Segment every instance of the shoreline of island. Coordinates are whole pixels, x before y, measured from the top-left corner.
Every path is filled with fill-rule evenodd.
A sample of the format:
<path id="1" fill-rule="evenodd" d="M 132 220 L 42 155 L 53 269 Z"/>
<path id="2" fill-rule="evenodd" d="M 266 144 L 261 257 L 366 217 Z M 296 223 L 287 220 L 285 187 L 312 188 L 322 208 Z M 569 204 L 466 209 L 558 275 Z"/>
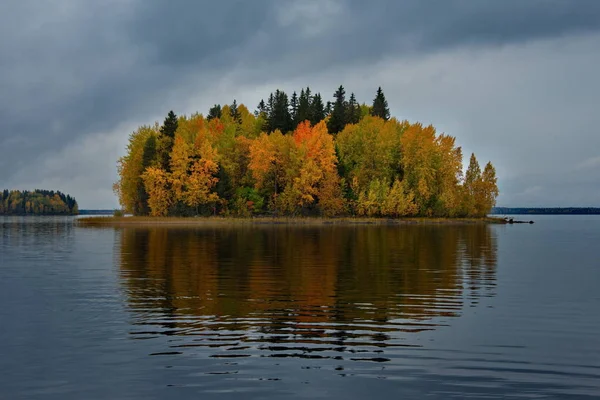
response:
<path id="1" fill-rule="evenodd" d="M 84 227 L 112 227 L 135 226 L 141 227 L 172 226 L 179 226 L 209 227 L 218 226 L 362 226 L 366 225 L 377 226 L 422 225 L 454 225 L 477 224 L 508 224 L 507 220 L 497 217 L 465 218 L 429 218 L 425 217 L 417 218 L 371 218 L 349 217 L 345 218 L 299 217 L 259 217 L 245 218 L 223 217 L 146 217 L 126 216 L 124 217 L 85 217 L 76 219 L 76 225 Z"/>

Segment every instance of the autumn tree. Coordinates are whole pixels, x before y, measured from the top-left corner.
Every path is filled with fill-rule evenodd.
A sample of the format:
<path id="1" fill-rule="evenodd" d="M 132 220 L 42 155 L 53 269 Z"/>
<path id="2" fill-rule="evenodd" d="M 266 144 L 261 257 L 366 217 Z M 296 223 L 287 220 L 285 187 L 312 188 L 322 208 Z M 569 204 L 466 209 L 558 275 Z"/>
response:
<path id="1" fill-rule="evenodd" d="M 150 209 L 150 215 L 158 217 L 167 216 L 170 207 L 173 203 L 173 195 L 170 189 L 170 181 L 169 174 L 161 168 L 149 167 L 142 175 L 148 197 L 148 202 Z"/>
<path id="2" fill-rule="evenodd" d="M 415 198 L 415 202 L 419 210 L 419 215 L 429 216 L 433 217 L 437 191 L 437 175 L 439 166 L 438 157 L 438 150 L 436 144 L 436 132 L 434 127 L 430 125 L 425 127 L 421 124 L 416 123 L 409 126 L 403 134 L 401 138 L 402 152 L 402 167 L 404 178 L 407 182 L 408 186 L 414 190 Z"/>
<path id="3" fill-rule="evenodd" d="M 282 190 L 289 181 L 286 174 L 286 168 L 291 164 L 290 159 L 290 147 L 293 145 L 291 136 L 283 135 L 278 129 L 269 135 L 264 133 L 254 140 L 250 147 L 250 159 L 248 167 L 255 181 L 255 186 L 257 190 L 261 191 L 268 200 L 269 207 L 274 213 L 278 211 L 279 197 Z"/>
<path id="4" fill-rule="evenodd" d="M 141 171 L 145 171 L 149 167 L 153 166 L 156 160 L 157 155 L 156 144 L 156 135 L 150 135 L 146 140 L 143 150 Z M 135 215 L 148 215 L 150 211 L 148 204 L 148 195 L 141 179 L 137 179 L 138 198 L 134 212 Z"/>
<path id="5" fill-rule="evenodd" d="M 341 212 L 343 208 L 343 204 L 341 196 L 340 180 L 336 170 L 337 159 L 333 137 L 328 132 L 324 120 L 312 127 L 309 122 L 305 121 L 299 125 L 293 134 L 296 157 L 299 161 L 300 168 L 294 179 L 290 189 L 294 194 L 294 203 L 291 208 L 295 206 L 302 208 L 317 208 L 321 214 L 332 216 Z"/>
<path id="6" fill-rule="evenodd" d="M 214 204 L 219 201 L 219 196 L 212 190 L 219 180 L 216 176 L 219 169 L 217 162 L 217 154 L 214 148 L 206 140 L 197 151 L 198 158 L 192 164 L 187 181 L 186 189 L 183 193 L 184 200 L 187 205 L 196 209 L 197 215 L 199 206 L 207 204 Z"/>
<path id="7" fill-rule="evenodd" d="M 407 127 L 407 123 L 393 120 L 387 122 L 377 117 L 367 116 L 356 124 L 346 126 L 344 130 L 337 135 L 336 140 L 340 165 L 340 173 L 347 187 L 346 197 L 350 200 L 355 199 L 362 193 L 365 200 L 364 192 L 370 190 L 369 187 L 372 181 L 377 180 L 381 183 L 392 184 L 394 180 L 401 177 L 401 143 L 400 139 Z"/>
<path id="8" fill-rule="evenodd" d="M 436 151 L 434 162 L 434 166 L 436 170 L 435 193 L 436 197 L 433 212 L 435 216 L 450 217 L 454 217 L 460 214 L 461 204 L 460 182 L 462 181 L 462 149 L 456 146 L 456 141 L 454 137 L 440 133 L 435 139 Z"/>
<path id="9" fill-rule="evenodd" d="M 182 136 L 177 135 L 175 139 L 170 161 L 171 172 L 170 177 L 171 189 L 174 195 L 174 199 L 178 201 L 183 201 L 187 191 L 188 177 L 188 173 L 191 162 L 192 149 L 190 145 L 184 140 Z"/>
<path id="10" fill-rule="evenodd" d="M 478 206 L 478 198 L 481 199 L 481 169 L 474 153 L 471 153 L 469 165 L 466 171 L 463 187 L 463 215 L 478 215 L 481 211 Z"/>
<path id="11" fill-rule="evenodd" d="M 482 216 L 484 216 L 491 212 L 491 209 L 495 206 L 497 197 L 499 193 L 497 185 L 497 181 L 495 169 L 491 163 L 492 162 L 488 162 L 484 168 L 481 178 L 481 183 L 482 187 L 481 194 L 481 203 L 479 206 L 479 210 Z"/>
<path id="12" fill-rule="evenodd" d="M 152 145 L 159 133 L 159 128 L 157 124 L 153 126 L 141 126 L 130 135 L 125 155 L 118 160 L 117 165 L 117 169 L 119 180 L 112 186 L 124 211 L 136 215 L 145 215 L 147 212 L 147 200 L 145 193 L 144 184 L 141 176 L 147 167 L 152 164 L 151 159 L 154 160 L 156 156 L 150 155 L 155 151 L 151 151 Z"/>

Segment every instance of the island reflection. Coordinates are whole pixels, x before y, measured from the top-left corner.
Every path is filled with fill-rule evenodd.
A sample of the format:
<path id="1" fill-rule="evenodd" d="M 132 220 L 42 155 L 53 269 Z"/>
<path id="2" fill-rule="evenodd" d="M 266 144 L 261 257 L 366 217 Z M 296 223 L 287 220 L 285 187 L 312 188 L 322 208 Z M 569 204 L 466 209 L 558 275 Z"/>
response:
<path id="1" fill-rule="evenodd" d="M 189 342 L 169 346 L 178 348 L 209 347 L 211 356 L 249 356 L 266 351 L 272 356 L 304 356 L 325 351 L 348 351 L 356 346 L 374 346 L 378 348 L 396 345 L 411 345 L 410 337 L 415 333 L 433 329 L 460 315 L 465 306 L 475 306 L 482 297 L 494 295 L 497 258 L 496 237 L 491 227 L 481 224 L 444 226 L 420 225 L 411 226 L 239 227 L 208 229 L 176 228 L 124 228 L 117 231 L 122 282 L 134 320 L 134 338 L 148 338 L 163 335 L 176 335 L 189 338 Z"/>

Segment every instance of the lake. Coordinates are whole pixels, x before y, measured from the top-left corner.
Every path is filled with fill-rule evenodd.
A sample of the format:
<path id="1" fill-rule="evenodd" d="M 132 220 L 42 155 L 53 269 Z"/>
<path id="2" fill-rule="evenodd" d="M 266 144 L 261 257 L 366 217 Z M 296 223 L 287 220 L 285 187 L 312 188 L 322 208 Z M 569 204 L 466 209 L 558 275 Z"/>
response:
<path id="1" fill-rule="evenodd" d="M 374 398 L 490 398 L 597 399 L 600 395 L 600 216 L 516 216 L 537 221 L 532 225 L 288 226 L 199 228 L 169 227 L 86 228 L 73 226 L 73 217 L 0 217 L 0 399 L 183 399 Z"/>

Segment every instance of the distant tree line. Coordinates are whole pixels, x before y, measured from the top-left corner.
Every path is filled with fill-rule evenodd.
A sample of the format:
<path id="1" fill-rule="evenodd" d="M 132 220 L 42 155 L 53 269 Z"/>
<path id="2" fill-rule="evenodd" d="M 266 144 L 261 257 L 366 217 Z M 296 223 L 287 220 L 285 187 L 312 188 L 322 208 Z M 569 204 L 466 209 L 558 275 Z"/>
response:
<path id="1" fill-rule="evenodd" d="M 490 212 L 498 194 L 495 170 L 490 162 L 482 170 L 475 156 L 471 155 L 468 168 L 463 176 L 462 152 L 451 135 L 437 134 L 434 127 L 392 118 L 382 89 L 378 88 L 371 105 L 359 104 L 352 92 L 347 100 L 345 88 L 341 85 L 333 95 L 333 101 L 324 102 L 320 93 L 313 94 L 308 87 L 290 96 L 278 89 L 265 100 L 261 100 L 253 113 L 235 100 L 229 105 L 214 104 L 205 117 L 200 114 L 179 117 L 171 110 L 162 124 L 140 127 L 130 135 L 126 154 L 118 162 L 119 181 L 113 185 L 124 211 L 136 215 L 169 216 L 218 215 L 248 216 L 257 215 L 296 215 L 401 217 L 406 216 L 437 216 L 444 217 L 483 216 Z"/>
<path id="2" fill-rule="evenodd" d="M 514 215 L 525 214 L 550 215 L 595 215 L 600 214 L 600 208 L 586 207 L 569 207 L 559 208 L 555 207 L 549 208 L 547 207 L 525 208 L 494 207 L 491 213 L 498 214 L 516 214 Z"/>
<path id="3" fill-rule="evenodd" d="M 46 190 L 22 191 L 5 189 L 0 194 L 0 215 L 74 215 L 78 214 L 78 207 L 76 199 L 59 191 Z"/>

